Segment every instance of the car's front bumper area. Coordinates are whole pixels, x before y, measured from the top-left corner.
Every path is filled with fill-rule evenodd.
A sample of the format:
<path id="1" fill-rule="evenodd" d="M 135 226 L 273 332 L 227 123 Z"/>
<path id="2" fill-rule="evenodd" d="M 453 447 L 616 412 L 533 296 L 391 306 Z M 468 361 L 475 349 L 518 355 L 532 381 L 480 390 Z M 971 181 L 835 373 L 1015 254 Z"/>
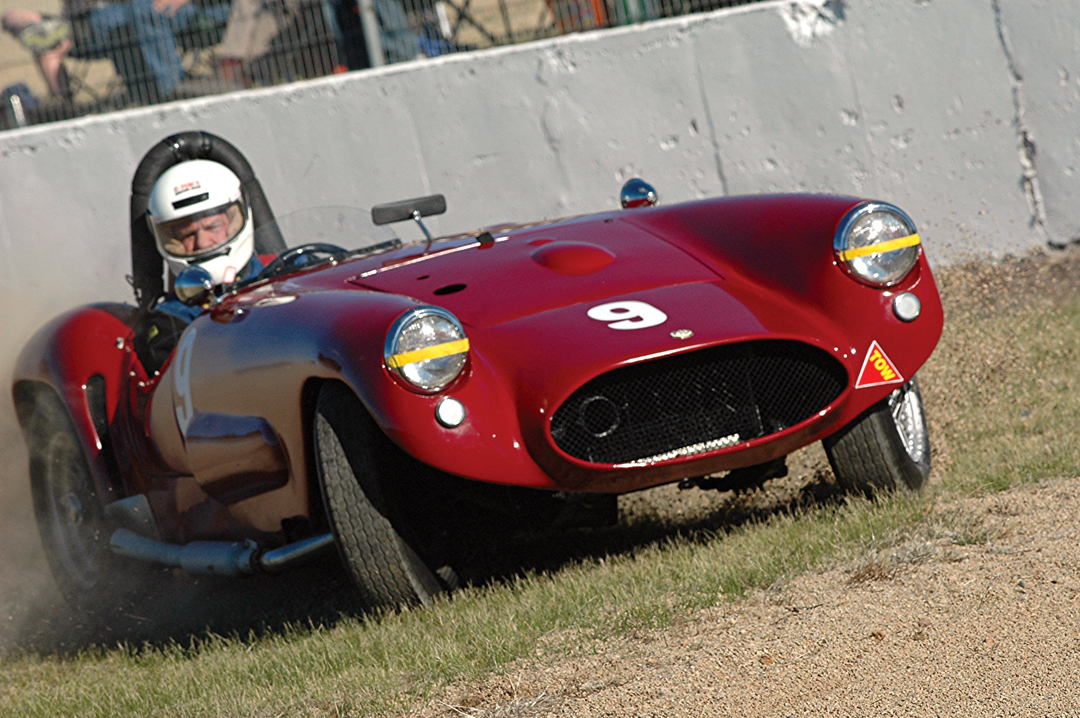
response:
<path id="1" fill-rule="evenodd" d="M 466 406 L 467 420 L 454 430 L 440 426 L 433 416 L 440 397 L 423 397 L 395 391 L 381 423 L 394 440 L 417 458 L 449 473 L 484 481 L 577 491 L 624 492 L 695 476 L 757 464 L 782 456 L 836 431 L 896 388 L 896 381 L 910 379 L 931 354 L 942 329 L 941 305 L 929 269 L 923 260 L 904 285 L 887 291 L 873 290 L 841 277 L 846 294 L 828 306 L 802 304 L 733 278 L 665 287 L 614 298 L 659 307 L 668 318 L 658 326 L 619 332 L 588 316 L 589 306 L 573 305 L 484 329 L 469 328 L 472 349 L 467 374 L 446 392 Z M 874 346 L 883 351 L 897 375 L 891 383 L 855 387 Z M 901 322 L 892 311 L 892 299 L 900 290 L 915 293 L 922 302 L 923 314 L 914 322 Z"/>

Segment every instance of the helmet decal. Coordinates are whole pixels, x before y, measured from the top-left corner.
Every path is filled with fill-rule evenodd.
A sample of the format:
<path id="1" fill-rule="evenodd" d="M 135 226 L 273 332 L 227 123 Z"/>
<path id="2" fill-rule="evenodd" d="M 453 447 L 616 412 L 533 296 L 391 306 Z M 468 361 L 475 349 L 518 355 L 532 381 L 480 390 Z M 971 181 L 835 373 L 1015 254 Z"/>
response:
<path id="1" fill-rule="evenodd" d="M 197 195 L 173 202 L 172 205 L 174 209 L 181 209 L 185 207 L 205 201 L 209 198 L 209 193 L 204 193 Z"/>

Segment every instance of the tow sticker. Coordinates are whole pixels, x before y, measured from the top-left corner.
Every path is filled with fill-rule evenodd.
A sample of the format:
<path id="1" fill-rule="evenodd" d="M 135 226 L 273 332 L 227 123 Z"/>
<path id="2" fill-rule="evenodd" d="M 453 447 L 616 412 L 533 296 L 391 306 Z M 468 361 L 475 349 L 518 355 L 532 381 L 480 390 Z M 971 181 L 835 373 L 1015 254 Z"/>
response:
<path id="1" fill-rule="evenodd" d="M 864 388 L 892 384 L 902 384 L 906 382 L 890 359 L 886 356 L 876 340 L 873 340 L 869 348 L 858 377 L 855 388 Z"/>

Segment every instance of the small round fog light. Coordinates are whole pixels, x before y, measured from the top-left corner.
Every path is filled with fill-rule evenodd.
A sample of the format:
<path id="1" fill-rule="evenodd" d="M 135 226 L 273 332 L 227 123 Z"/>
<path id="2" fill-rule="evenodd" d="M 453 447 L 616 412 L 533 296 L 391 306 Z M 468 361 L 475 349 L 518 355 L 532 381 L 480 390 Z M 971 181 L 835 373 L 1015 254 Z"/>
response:
<path id="1" fill-rule="evenodd" d="M 893 306 L 896 316 L 904 322 L 910 322 L 916 319 L 920 315 L 921 309 L 921 304 L 918 298 L 913 294 L 908 292 L 904 292 L 897 295 L 894 299 Z"/>
<path id="2" fill-rule="evenodd" d="M 436 407 L 435 413 L 437 421 L 443 426 L 449 428 L 455 428 L 461 425 L 466 416 L 466 411 L 464 406 L 459 400 L 448 397 L 441 400 Z"/>

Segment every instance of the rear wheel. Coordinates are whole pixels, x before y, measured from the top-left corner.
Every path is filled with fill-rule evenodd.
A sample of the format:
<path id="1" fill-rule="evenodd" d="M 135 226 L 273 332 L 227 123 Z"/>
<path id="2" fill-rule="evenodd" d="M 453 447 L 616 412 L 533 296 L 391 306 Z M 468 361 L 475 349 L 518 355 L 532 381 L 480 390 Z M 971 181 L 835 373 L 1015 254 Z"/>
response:
<path id="1" fill-rule="evenodd" d="M 823 441 L 826 453 L 838 481 L 844 488 L 871 496 L 878 491 L 890 491 L 900 487 L 915 491 L 922 487 L 930 472 L 930 450 L 927 427 L 917 380 L 914 378 L 853 422 Z"/>
<path id="2" fill-rule="evenodd" d="M 408 510 L 404 498 L 396 496 L 395 488 L 401 485 L 402 472 L 409 471 L 412 461 L 386 438 L 353 392 L 342 383 L 328 383 L 322 388 L 318 400 L 313 434 L 318 472 L 326 509 L 344 563 L 368 608 L 426 603 L 443 590 L 443 585 L 414 547 L 415 543 L 406 518 Z"/>
<path id="3" fill-rule="evenodd" d="M 43 393 L 37 396 L 27 427 L 30 455 L 31 486 L 36 519 L 47 558 L 61 593 L 70 604 L 84 610 L 107 608 L 117 598 L 135 588 L 134 583 L 117 570 L 108 544 L 110 536 L 104 513 L 81 442 L 63 405 L 55 395 Z"/>

